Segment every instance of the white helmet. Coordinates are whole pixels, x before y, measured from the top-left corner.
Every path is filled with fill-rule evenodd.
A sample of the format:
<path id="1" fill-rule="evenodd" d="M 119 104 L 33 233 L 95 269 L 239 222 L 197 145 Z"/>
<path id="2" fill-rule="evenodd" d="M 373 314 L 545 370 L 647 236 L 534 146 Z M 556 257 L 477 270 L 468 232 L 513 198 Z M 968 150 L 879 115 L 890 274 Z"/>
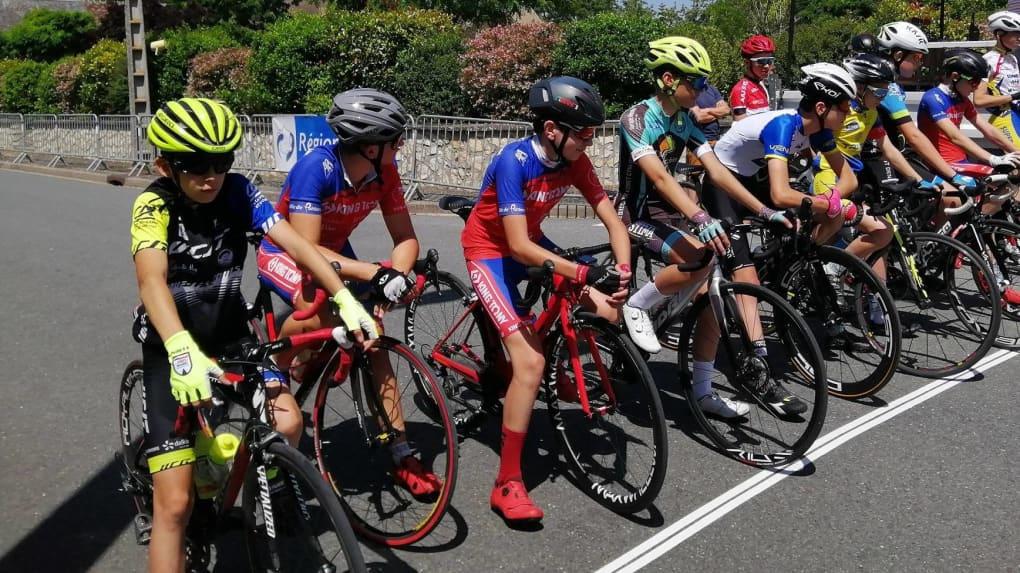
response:
<path id="1" fill-rule="evenodd" d="M 908 22 L 899 21 L 883 25 L 877 37 L 879 46 L 886 51 L 901 50 L 912 52 L 928 53 L 928 41 L 926 35 L 916 26 Z"/>
<path id="2" fill-rule="evenodd" d="M 992 14 L 988 17 L 988 26 L 990 31 L 995 32 L 1015 32 L 1020 31 L 1020 15 L 1010 11 L 1000 11 Z"/>
<path id="3" fill-rule="evenodd" d="M 816 101 L 823 101 L 827 103 L 837 103 L 844 100 L 856 98 L 856 82 L 849 72 L 843 67 L 829 63 L 817 63 L 801 67 L 801 69 L 805 76 L 800 85 L 802 94 Z"/>

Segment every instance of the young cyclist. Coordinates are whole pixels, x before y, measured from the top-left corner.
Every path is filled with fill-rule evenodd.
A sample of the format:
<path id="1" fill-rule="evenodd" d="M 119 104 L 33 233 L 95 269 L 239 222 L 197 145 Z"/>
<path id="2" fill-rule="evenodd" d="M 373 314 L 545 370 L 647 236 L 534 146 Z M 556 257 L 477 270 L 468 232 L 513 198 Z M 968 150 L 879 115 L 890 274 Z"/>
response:
<path id="1" fill-rule="evenodd" d="M 770 102 L 769 96 L 763 81 L 774 71 L 775 61 L 775 44 L 770 37 L 763 35 L 753 35 L 744 40 L 740 47 L 741 54 L 745 62 L 745 72 L 743 76 L 732 88 L 730 92 L 729 104 L 732 110 L 734 123 L 749 116 L 769 111 Z"/>
<path id="2" fill-rule="evenodd" d="M 701 44 L 687 37 L 667 37 L 650 42 L 645 64 L 651 72 L 657 87 L 654 96 L 626 110 L 621 117 L 620 193 L 617 198 L 618 210 L 632 236 L 649 240 L 644 247 L 668 266 L 629 298 L 623 310 L 624 319 L 632 341 L 648 353 L 658 353 L 661 349 L 647 311 L 676 292 L 697 287 L 712 270 L 710 266 L 695 272 L 682 272 L 679 267 L 703 260 L 707 248 L 723 255 L 730 242 L 717 221 L 708 215 L 670 174 L 686 150 L 695 154 L 703 164 L 708 175 L 729 192 L 745 195 L 757 213 L 766 218 L 785 219 L 753 197 L 717 159 L 706 139 L 687 113 L 712 70 L 709 56 Z M 734 418 L 746 414 L 750 407 L 745 403 L 719 397 L 710 387 L 719 332 L 709 312 L 709 320 L 699 321 L 695 335 L 694 386 L 699 406 L 705 411 L 724 418 Z"/>
<path id="3" fill-rule="evenodd" d="M 971 96 L 988 75 L 988 67 L 986 61 L 974 51 L 962 50 L 949 55 L 943 62 L 943 83 L 924 93 L 918 108 L 918 121 L 921 130 L 936 147 L 941 157 L 956 170 L 979 175 L 991 174 L 992 170 L 982 165 L 973 165 L 971 158 L 990 166 L 1020 167 L 1020 151 L 1008 137 L 979 115 L 970 100 Z M 959 128 L 964 117 L 982 133 L 986 139 L 1004 151 L 1005 155 L 998 155 L 988 152 L 964 134 Z M 1020 292 L 1002 282 L 1002 300 L 1011 305 L 1020 305 Z M 988 202 L 981 209 L 986 214 L 995 214 L 1002 206 Z"/>
<path id="4" fill-rule="evenodd" d="M 988 28 L 995 36 L 996 46 L 983 55 L 990 71 L 974 93 L 974 106 L 986 108 L 990 115 L 990 123 L 999 130 L 1016 145 L 1020 145 L 1020 67 L 1014 52 L 1020 44 L 1020 15 L 1007 11 L 1000 11 L 988 16 Z"/>
<path id="5" fill-rule="evenodd" d="M 960 174 L 941 158 L 938 152 L 913 121 L 907 108 L 905 92 L 898 83 L 894 82 L 889 85 L 889 91 L 878 107 L 880 119 L 890 141 L 900 150 L 906 152 L 908 148 L 918 156 L 923 165 L 915 163 L 915 168 L 926 179 L 936 184 L 946 181 L 957 187 L 972 188 L 977 184 L 972 177 Z M 891 62 L 899 78 L 911 79 L 922 64 L 924 54 L 928 54 L 928 43 L 926 35 L 913 24 L 900 21 L 883 25 L 878 34 L 878 53 Z"/>
<path id="6" fill-rule="evenodd" d="M 235 116 L 224 104 L 204 98 L 186 98 L 166 103 L 154 116 L 146 131 L 149 141 L 160 151 L 155 166 L 161 175 L 134 202 L 131 229 L 131 242 L 141 303 L 134 329 L 143 351 L 145 436 L 144 447 L 153 481 L 154 512 L 150 545 L 149 571 L 182 571 L 184 567 L 184 536 L 193 503 L 192 465 L 195 461 L 194 435 L 179 433 L 175 425 L 179 406 L 198 405 L 211 398 L 210 377 L 222 373 L 209 357 L 249 335 L 246 308 L 240 290 L 243 266 L 247 252 L 246 231 L 266 233 L 328 289 L 345 325 L 363 341 L 362 329 L 374 337 L 374 321 L 349 292 L 313 244 L 301 238 L 249 181 L 239 174 L 228 174 L 243 133 Z M 269 383 L 269 398 L 279 430 L 293 434 L 291 425 L 301 420 L 297 404 L 284 386 Z"/>
<path id="7" fill-rule="evenodd" d="M 588 83 L 572 77 L 560 76 L 537 81 L 530 89 L 528 102 L 534 121 L 535 135 L 504 145 L 486 169 L 476 205 L 461 236 L 469 277 L 487 313 L 500 332 L 514 371 L 504 401 L 500 464 L 489 505 L 509 522 L 540 521 L 543 511 L 531 501 L 522 480 L 521 453 L 544 368 L 542 343 L 527 320 L 531 309 L 521 308 L 517 284 L 527 279 L 526 267 L 542 265 L 547 259 L 555 263 L 555 273 L 591 287 L 581 301 L 606 319 L 617 320 L 631 274 L 627 264 L 591 266 L 572 262 L 558 256 L 556 246 L 543 235 L 540 224 L 571 187 L 579 189 L 608 231 L 616 261 L 629 261 L 631 248 L 625 226 L 620 222 L 584 150 L 593 142 L 596 127 L 604 123 L 604 108 L 600 96 Z"/>
<path id="8" fill-rule="evenodd" d="M 404 142 L 404 131 L 408 116 L 400 102 L 390 94 L 369 88 L 359 88 L 336 94 L 326 120 L 339 139 L 338 143 L 319 146 L 300 159 L 287 176 L 276 208 L 302 237 L 316 244 L 327 259 L 341 263 L 341 277 L 347 280 L 369 284 L 377 300 L 398 303 L 410 288 L 410 282 L 406 275 L 412 268 L 419 252 L 419 246 L 403 196 L 403 189 L 394 158 Z M 302 309 L 312 306 L 317 285 L 271 237 L 266 237 L 258 250 L 259 278 L 293 308 Z M 384 222 L 393 244 L 390 267 L 357 260 L 348 237 L 376 206 L 381 209 Z M 426 469 L 414 455 L 406 436 L 390 445 L 396 481 L 416 495 L 430 495 L 439 488 L 438 478 Z M 317 329 L 335 320 L 324 311 L 300 323 L 289 316 L 281 328 L 281 337 Z M 383 396 L 399 391 L 393 383 L 392 368 L 383 354 L 369 354 Z M 278 355 L 278 364 L 297 375 L 301 368 L 293 365 L 294 351 Z M 395 426 L 403 427 L 400 408 L 388 408 Z"/>

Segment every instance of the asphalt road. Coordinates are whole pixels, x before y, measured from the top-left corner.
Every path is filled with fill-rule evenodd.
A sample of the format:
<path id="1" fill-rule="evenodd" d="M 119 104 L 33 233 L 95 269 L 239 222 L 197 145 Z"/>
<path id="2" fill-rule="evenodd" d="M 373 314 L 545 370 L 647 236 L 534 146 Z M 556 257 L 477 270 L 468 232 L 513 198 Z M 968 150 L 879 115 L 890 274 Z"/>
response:
<path id="1" fill-rule="evenodd" d="M 737 464 L 698 443 L 679 429 L 689 418 L 678 397 L 672 356 L 663 354 L 651 360 L 671 422 L 668 477 L 655 507 L 628 520 L 601 508 L 559 475 L 549 426 L 539 416 L 526 446 L 524 470 L 533 497 L 548 513 L 540 531 L 510 531 L 486 505 L 498 459 L 493 447 L 499 424 L 493 420 L 480 436 L 462 443 L 460 475 L 451 513 L 421 547 L 396 551 L 364 548 L 366 560 L 378 571 L 630 571 L 644 566 L 648 571 L 1020 571 L 1020 513 L 1017 423 L 1019 404 L 1014 354 L 993 352 L 984 373 L 964 382 L 935 382 L 898 375 L 875 400 L 857 403 L 831 399 L 824 434 L 807 464 L 784 473 L 762 472 Z M 130 208 L 137 191 L 0 169 L 0 281 L 2 285 L 0 347 L 5 405 L 0 411 L 0 516 L 0 571 L 143 571 L 147 552 L 133 542 L 130 501 L 121 493 L 113 456 L 116 445 L 116 390 L 124 364 L 140 353 L 130 338 L 130 312 L 137 299 L 128 236 Z M 458 243 L 460 222 L 451 216 L 419 216 L 414 221 L 423 245 L 440 249 L 443 268 L 465 274 Z M 600 241 L 603 232 L 589 221 L 548 220 L 547 233 L 562 246 Z M 352 238 L 362 257 L 384 258 L 387 238 L 373 217 Z"/>

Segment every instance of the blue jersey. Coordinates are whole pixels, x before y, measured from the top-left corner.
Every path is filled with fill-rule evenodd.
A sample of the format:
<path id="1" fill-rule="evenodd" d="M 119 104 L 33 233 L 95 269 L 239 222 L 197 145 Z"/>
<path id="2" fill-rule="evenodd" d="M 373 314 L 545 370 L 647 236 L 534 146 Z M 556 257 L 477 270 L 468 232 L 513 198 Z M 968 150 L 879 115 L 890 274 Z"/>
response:
<path id="1" fill-rule="evenodd" d="M 752 176 L 765 166 L 767 159 L 780 159 L 784 161 L 810 147 L 819 152 L 826 153 L 836 149 L 835 139 L 831 130 L 823 129 L 809 136 L 803 132 L 803 119 L 797 110 L 777 110 L 753 115 L 733 124 L 729 131 L 725 133 L 716 145 L 715 152 L 721 163 L 734 172 L 742 176 Z"/>
<path id="2" fill-rule="evenodd" d="M 912 121 L 906 102 L 906 95 L 901 86 L 894 82 L 889 85 L 889 92 L 879 104 L 878 109 L 881 122 L 890 141 L 901 151 L 906 148 L 906 143 L 899 130 L 899 125 Z"/>
<path id="3" fill-rule="evenodd" d="M 540 225 L 571 187 L 577 188 L 592 207 L 606 198 L 606 194 L 596 174 L 589 158 L 585 155 L 570 163 L 555 162 L 546 158 L 538 141 L 534 136 L 509 143 L 497 153 L 486 170 L 476 205 L 461 235 L 465 256 L 469 261 L 510 256 L 510 251 L 502 220 L 502 216 L 521 215 L 526 217 L 528 234 L 532 241 L 538 242 L 543 236 Z"/>

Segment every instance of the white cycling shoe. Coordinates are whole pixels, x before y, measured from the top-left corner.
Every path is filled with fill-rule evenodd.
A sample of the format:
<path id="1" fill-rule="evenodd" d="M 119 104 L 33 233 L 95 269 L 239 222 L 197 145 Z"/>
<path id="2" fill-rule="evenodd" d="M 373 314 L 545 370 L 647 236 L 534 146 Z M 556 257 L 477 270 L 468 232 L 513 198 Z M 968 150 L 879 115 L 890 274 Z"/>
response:
<path id="1" fill-rule="evenodd" d="M 731 419 L 745 416 L 750 410 L 749 404 L 743 402 L 720 397 L 717 393 L 713 391 L 697 400 L 699 408 L 706 414 L 710 414 L 723 419 Z"/>
<path id="2" fill-rule="evenodd" d="M 659 353 L 662 349 L 661 345 L 658 340 L 649 316 L 647 311 L 624 304 L 622 310 L 625 324 L 631 339 L 639 348 L 651 354 Z"/>

